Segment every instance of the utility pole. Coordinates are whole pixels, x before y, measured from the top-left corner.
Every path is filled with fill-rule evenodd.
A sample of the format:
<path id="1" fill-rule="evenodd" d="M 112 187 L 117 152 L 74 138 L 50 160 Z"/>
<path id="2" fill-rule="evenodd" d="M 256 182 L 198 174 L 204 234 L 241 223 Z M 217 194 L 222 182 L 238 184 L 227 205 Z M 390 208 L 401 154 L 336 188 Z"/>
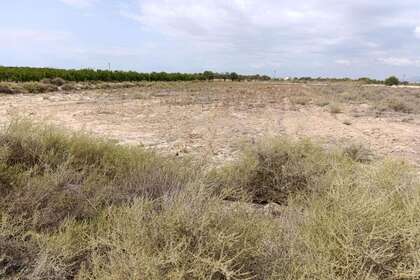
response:
<path id="1" fill-rule="evenodd" d="M 112 63 L 108 62 L 108 70 L 111 71 L 111 64 Z"/>

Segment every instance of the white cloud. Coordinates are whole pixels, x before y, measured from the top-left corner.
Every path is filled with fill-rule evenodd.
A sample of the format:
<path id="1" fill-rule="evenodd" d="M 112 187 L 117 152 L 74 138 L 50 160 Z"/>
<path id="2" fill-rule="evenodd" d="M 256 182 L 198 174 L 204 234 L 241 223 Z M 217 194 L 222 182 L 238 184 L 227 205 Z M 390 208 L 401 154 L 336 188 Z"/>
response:
<path id="1" fill-rule="evenodd" d="M 59 0 L 63 3 L 76 8 L 87 8 L 92 6 L 99 0 Z"/>
<path id="2" fill-rule="evenodd" d="M 415 36 L 420 39 L 420 26 L 417 26 L 414 31 Z"/>
<path id="3" fill-rule="evenodd" d="M 404 57 L 389 57 L 387 58 L 380 58 L 379 60 L 381 63 L 393 66 L 420 66 L 420 59 L 412 59 Z"/>
<path id="4" fill-rule="evenodd" d="M 338 14 L 329 12 L 315 0 L 310 0 L 301 5 L 296 5 L 295 1 L 270 1 L 236 0 L 229 1 L 219 0 L 204 0 L 200 1 L 184 0 L 175 1 L 159 0 L 136 1 L 136 7 L 127 8 L 121 11 L 122 15 L 135 20 L 145 28 L 155 33 L 164 34 L 170 39 L 191 48 L 195 51 L 200 50 L 207 53 L 222 53 L 239 56 L 253 64 L 262 60 L 273 60 L 305 55 L 322 53 L 329 48 L 333 48 L 350 38 L 351 32 L 342 21 Z"/>
<path id="5" fill-rule="evenodd" d="M 335 60 L 336 65 L 337 64 L 344 65 L 346 66 L 351 65 L 351 61 L 347 59 L 339 59 Z"/>
<path id="6" fill-rule="evenodd" d="M 24 29 L 0 29 L 0 36 L 3 40 L 9 44 L 13 45 L 20 44 L 26 45 L 34 43 L 43 43 L 60 42 L 65 41 L 69 39 L 71 35 L 67 32 L 49 31 L 44 30 Z"/>
<path id="7" fill-rule="evenodd" d="M 405 0 L 403 4 L 397 0 L 384 1 L 380 0 L 354 0 L 350 1 L 320 0 L 197 0 L 130 0 L 131 5 L 126 5 L 121 9 L 121 14 L 138 22 L 142 29 L 148 31 L 156 36 L 163 36 L 177 57 L 197 57 L 202 65 L 216 65 L 214 70 L 245 69 L 256 69 L 270 73 L 275 69 L 294 69 L 301 73 L 327 71 L 328 67 L 336 71 L 337 65 L 348 66 L 356 63 L 366 69 L 381 68 L 381 64 L 397 66 L 418 66 L 417 62 L 404 58 L 416 55 L 418 44 L 412 34 L 413 26 L 417 26 L 420 15 L 420 3 L 416 0 Z M 420 36 L 420 26 L 415 29 L 416 35 Z"/>
<path id="8" fill-rule="evenodd" d="M 146 44 L 139 48 L 131 48 L 114 46 L 110 46 L 102 48 L 86 48 L 72 49 L 71 52 L 77 54 L 91 56 L 96 56 L 112 58 L 134 57 L 138 57 L 143 55 L 147 55 L 151 52 L 155 50 L 155 46 L 152 44 Z"/>

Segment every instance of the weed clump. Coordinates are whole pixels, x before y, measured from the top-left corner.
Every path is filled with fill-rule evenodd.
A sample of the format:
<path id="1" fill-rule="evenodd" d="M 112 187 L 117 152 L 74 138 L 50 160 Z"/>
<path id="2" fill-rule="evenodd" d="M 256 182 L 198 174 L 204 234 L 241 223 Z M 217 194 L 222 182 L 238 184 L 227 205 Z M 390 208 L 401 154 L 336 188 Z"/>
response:
<path id="1" fill-rule="evenodd" d="M 309 192 L 315 189 L 326 178 L 334 160 L 334 156 L 323 151 L 323 149 L 307 140 L 294 143 L 286 139 L 273 139 L 259 143 L 253 147 L 247 147 L 244 152 L 243 156 L 236 162 L 229 166 L 220 169 L 209 175 L 209 179 L 214 187 L 218 192 L 223 191 L 223 187 L 230 187 L 238 189 L 239 193 L 245 192 L 254 203 L 265 203 L 274 202 L 280 204 L 285 204 L 291 194 L 295 194 L 299 192 Z"/>
<path id="2" fill-rule="evenodd" d="M 31 93 L 44 93 L 48 92 L 57 91 L 58 89 L 58 87 L 54 85 L 50 84 L 43 83 L 39 82 L 27 82 L 29 83 L 24 83 L 22 86 L 26 92 Z"/>

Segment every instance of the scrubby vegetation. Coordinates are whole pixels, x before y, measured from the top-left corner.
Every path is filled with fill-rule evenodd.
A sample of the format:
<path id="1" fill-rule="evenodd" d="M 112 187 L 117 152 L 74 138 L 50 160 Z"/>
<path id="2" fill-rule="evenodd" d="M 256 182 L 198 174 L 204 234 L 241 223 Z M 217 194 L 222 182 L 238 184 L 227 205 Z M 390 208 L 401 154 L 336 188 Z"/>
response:
<path id="1" fill-rule="evenodd" d="M 17 83 L 13 82 L 0 82 L 0 94 L 17 94 L 21 93 L 25 94 L 30 93 L 44 93 L 60 91 L 61 92 L 77 91 L 82 90 L 114 89 L 119 89 L 135 87 L 139 87 L 150 86 L 150 82 L 103 82 L 99 81 L 87 82 L 67 82 L 58 77 L 53 79 L 44 79 L 39 82 L 21 82 Z"/>
<path id="2" fill-rule="evenodd" d="M 7 279 L 420 279 L 420 187 L 417 173 L 404 163 L 390 160 L 377 161 L 365 160 L 364 149 L 327 150 L 307 140 L 294 142 L 284 139 L 269 139 L 247 147 L 237 160 L 225 166 L 208 169 L 194 161 L 162 156 L 141 147 L 129 147 L 81 134 L 70 135 L 53 128 L 17 121 L 0 132 L 0 278 Z M 277 211 L 267 212 L 265 204 L 276 207 Z"/>

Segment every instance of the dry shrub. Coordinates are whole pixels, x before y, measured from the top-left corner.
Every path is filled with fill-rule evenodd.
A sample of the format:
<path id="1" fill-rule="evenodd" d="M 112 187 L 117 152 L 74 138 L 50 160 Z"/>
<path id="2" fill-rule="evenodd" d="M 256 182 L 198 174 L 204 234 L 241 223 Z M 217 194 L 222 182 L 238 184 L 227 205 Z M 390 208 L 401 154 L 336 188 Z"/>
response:
<path id="1" fill-rule="evenodd" d="M 43 93 L 57 91 L 58 89 L 58 87 L 54 85 L 40 82 L 27 82 L 29 83 L 24 83 L 22 86 L 26 92 L 31 93 Z"/>
<path id="2" fill-rule="evenodd" d="M 342 109 L 339 104 L 335 103 L 331 104 L 329 106 L 329 112 L 332 114 L 337 114 L 342 113 Z"/>
<path id="3" fill-rule="evenodd" d="M 0 83 L 0 95 L 1 93 L 6 94 L 15 94 L 24 92 L 24 90 L 19 84 L 15 83 Z"/>
<path id="4" fill-rule="evenodd" d="M 67 217 L 84 218 L 93 217 L 103 207 L 128 201 L 137 196 L 157 197 L 167 192 L 173 192 L 181 188 L 192 174 L 182 174 L 183 166 L 179 167 L 169 158 L 161 157 L 137 147 L 122 147 L 108 141 L 104 141 L 83 135 L 67 135 L 62 132 L 24 122 L 16 122 L 0 135 L 0 145 L 3 149 L 0 165 L 0 171 L 3 175 L 1 183 L 2 204 L 0 208 L 17 217 L 21 217 L 27 221 L 28 225 L 36 229 L 55 228 Z"/>
<path id="5" fill-rule="evenodd" d="M 67 82 L 63 79 L 58 77 L 51 79 L 51 84 L 58 86 L 61 86 L 65 84 Z"/>
<path id="6" fill-rule="evenodd" d="M 281 242 L 282 230 L 279 223 L 261 214 L 249 213 L 245 206 L 223 207 L 220 199 L 209 196 L 206 191 L 196 187 L 175 196 L 160 203 L 142 200 L 138 200 L 128 207 L 111 208 L 99 219 L 96 232 L 92 237 L 91 246 L 95 248 L 103 248 L 93 254 L 91 264 L 86 266 L 78 276 L 82 279 L 124 279 L 128 275 L 142 279 L 274 279 L 277 269 L 284 266 L 277 265 L 285 261 L 286 252 L 282 246 L 286 243 Z"/>
<path id="7" fill-rule="evenodd" d="M 369 162 L 373 160 L 374 156 L 373 152 L 364 145 L 359 143 L 351 143 L 343 148 L 343 151 L 345 155 L 355 161 L 363 163 Z"/>
<path id="8" fill-rule="evenodd" d="M 324 107 L 330 104 L 330 101 L 329 101 L 325 99 L 321 98 L 319 99 L 314 103 L 318 106 L 323 107 Z"/>
<path id="9" fill-rule="evenodd" d="M 386 100 L 380 105 L 380 110 L 384 111 L 385 110 L 390 109 L 396 112 L 407 113 L 411 113 L 413 110 L 410 105 L 403 100 L 394 98 L 390 98 Z"/>
<path id="10" fill-rule="evenodd" d="M 302 245 L 297 257 L 300 261 L 299 275 L 306 279 L 420 279 L 420 188 L 418 181 L 404 164 L 396 162 L 382 162 L 372 166 L 360 168 L 353 176 L 342 174 L 336 177 L 330 188 L 310 201 L 303 214 L 305 218 L 300 229 L 299 238 Z"/>
<path id="11" fill-rule="evenodd" d="M 77 90 L 77 88 L 75 84 L 73 83 L 67 83 L 61 86 L 61 90 L 68 91 L 72 91 Z"/>
<path id="12" fill-rule="evenodd" d="M 358 101 L 360 98 L 361 97 L 358 91 L 347 91 L 340 94 L 340 98 L 347 102 L 351 102 Z"/>
<path id="13" fill-rule="evenodd" d="M 58 87 L 59 87 L 65 84 L 67 82 L 63 79 L 58 77 L 54 78 L 45 78 L 40 81 L 43 84 L 47 84 L 54 85 Z"/>
<path id="14" fill-rule="evenodd" d="M 31 240 L 29 236 L 31 234 L 26 231 L 25 227 L 21 225 L 19 219 L 15 217 L 11 217 L 1 212 L 0 213 L 0 279 L 19 279 L 24 273 L 30 269 L 32 262 L 36 257 L 39 248 L 36 243 Z"/>
<path id="15" fill-rule="evenodd" d="M 7 94 L 14 94 L 15 92 L 11 87 L 5 84 L 0 84 L 0 93 Z"/>
<path id="16" fill-rule="evenodd" d="M 299 105 L 303 105 L 301 106 L 307 105 L 311 102 L 311 98 L 306 96 L 295 96 L 290 99 L 292 104 Z"/>
<path id="17" fill-rule="evenodd" d="M 325 179 L 328 172 L 331 168 L 331 164 L 337 160 L 335 155 L 327 153 L 320 147 L 307 140 L 294 143 L 286 139 L 269 139 L 271 140 L 263 141 L 252 147 L 246 147 L 243 155 L 241 159 L 231 165 L 212 172 L 208 175 L 209 184 L 219 193 L 228 187 L 236 188 L 241 196 L 245 191 L 245 196 L 249 196 L 252 201 L 258 203 L 264 203 L 273 202 L 281 204 L 286 203 L 289 196 L 298 192 L 309 192 L 315 189 Z"/>

